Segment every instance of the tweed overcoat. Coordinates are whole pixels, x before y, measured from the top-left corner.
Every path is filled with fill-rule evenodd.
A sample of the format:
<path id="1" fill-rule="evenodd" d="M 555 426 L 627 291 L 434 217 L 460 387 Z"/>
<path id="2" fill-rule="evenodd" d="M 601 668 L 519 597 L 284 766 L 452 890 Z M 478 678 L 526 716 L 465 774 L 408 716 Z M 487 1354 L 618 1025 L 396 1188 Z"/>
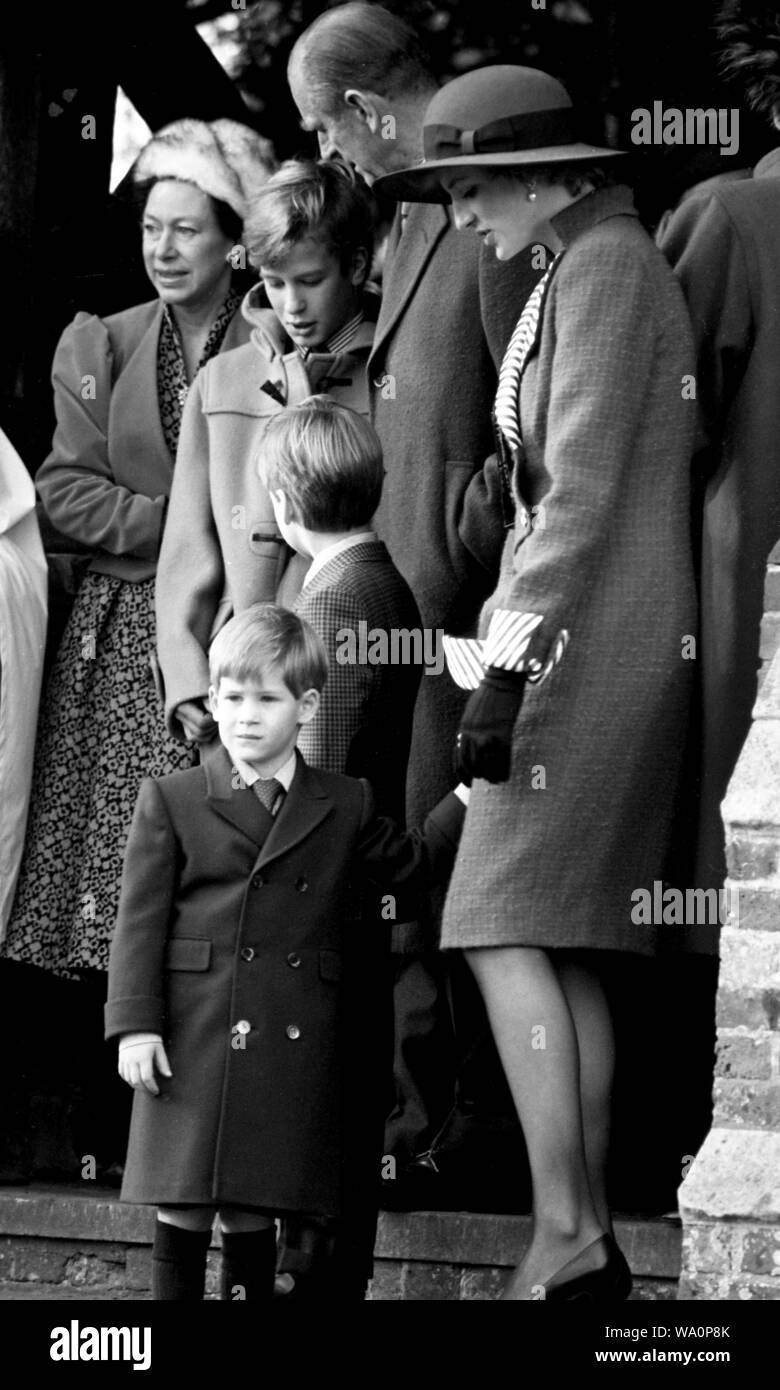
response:
<path id="1" fill-rule="evenodd" d="M 462 803 L 453 794 L 429 816 L 423 831 L 401 834 L 392 822 L 374 816 L 372 795 L 366 782 L 308 768 L 300 755 L 289 791 L 273 823 L 250 789 L 237 783 L 226 751 L 197 768 L 142 784 L 127 847 L 120 907 L 109 967 L 106 1036 L 146 1030 L 163 1034 L 173 1076 L 160 1082 L 161 1096 L 135 1093 L 122 1199 L 146 1203 L 229 1204 L 340 1217 L 348 1209 L 357 1190 L 376 1193 L 378 1166 L 366 1175 L 363 1121 L 373 1044 L 374 965 L 384 923 L 359 918 L 356 889 L 363 878 L 383 881 L 392 893 L 415 895 L 431 875 L 447 873 L 462 822 Z"/>
<path id="2" fill-rule="evenodd" d="M 171 733 L 183 734 L 174 710 L 180 702 L 204 697 L 209 687 L 207 651 L 214 634 L 230 616 L 257 602 L 274 601 L 291 554 L 277 530 L 270 499 L 256 471 L 263 438 L 269 419 L 314 393 L 326 392 L 340 403 L 368 415 L 368 397 L 365 369 L 374 334 L 377 295 L 365 294 L 365 318 L 346 350 L 339 353 L 311 352 L 304 363 L 267 303 L 262 285 L 247 294 L 241 312 L 252 329 L 251 340 L 224 361 L 216 357 L 198 374 L 184 410 L 172 493 L 157 575 L 156 602 L 158 657 L 165 684 L 166 717 Z M 296 593 L 306 568 L 295 560 L 288 567 L 298 578 L 283 603 Z M 267 383 L 275 394 L 262 389 Z"/>
<path id="3" fill-rule="evenodd" d="M 57 346 L 52 367 L 56 424 L 51 452 L 36 474 L 35 483 L 47 514 L 59 531 L 94 549 L 91 570 L 127 581 L 144 581 L 155 574 L 167 499 L 172 488 L 173 466 L 160 421 L 157 393 L 157 351 L 163 311 L 162 301 L 156 299 L 104 318 L 80 312 L 64 331 Z M 249 339 L 249 325 L 236 313 L 227 329 L 220 352 L 230 351 Z"/>
<path id="4" fill-rule="evenodd" d="M 696 403 L 685 399 L 685 378 L 694 370 L 691 328 L 679 285 L 638 220 L 627 188 L 598 190 L 571 205 L 552 221 L 565 246 L 548 287 L 536 340 L 520 383 L 520 421 L 527 460 L 518 460 L 514 478 L 518 509 L 514 533 L 507 538 L 499 585 L 480 618 L 484 636 L 497 609 L 542 615 L 527 655 L 546 661 L 562 629 L 571 639 L 558 666 L 539 684 L 528 684 L 514 733 L 511 779 L 502 785 L 475 781 L 445 910 L 443 946 L 510 945 L 653 951 L 655 930 L 632 919 L 638 901 L 631 894 L 663 879 L 682 764 L 689 710 L 697 613 L 690 536 L 690 466 Z"/>
<path id="5" fill-rule="evenodd" d="M 307 762 L 314 767 L 368 779 L 379 812 L 404 822 L 405 786 L 414 705 L 424 662 L 420 615 L 409 588 L 393 564 L 384 544 L 377 541 L 357 544 L 332 556 L 303 588 L 295 603 L 295 611 L 315 628 L 327 646 L 329 673 L 316 717 L 301 729 L 298 745 Z"/>
<path id="6" fill-rule="evenodd" d="M 780 152 L 776 149 L 759 161 L 750 179 L 713 182 L 691 191 L 667 220 L 659 244 L 680 278 L 693 322 L 699 419 L 696 458 L 697 496 L 696 532 L 701 554 L 701 651 L 700 656 L 701 782 L 694 882 L 705 887 L 722 883 L 725 872 L 724 834 L 719 808 L 748 729 L 756 693 L 766 562 L 780 535 Z"/>
<path id="7" fill-rule="evenodd" d="M 399 240 L 397 217 L 383 279 L 383 296 L 369 368 L 372 418 L 383 445 L 386 476 L 376 525 L 398 568 L 411 587 L 427 629 L 474 634 L 481 605 L 495 586 L 504 536 L 494 471 L 483 466 L 494 453 L 491 411 L 500 361 L 518 314 L 539 277 L 529 250 L 503 265 L 470 234 L 456 232 L 447 207 L 412 204 Z M 415 715 L 408 785 L 408 813 L 414 824 L 451 784 L 454 741 L 464 697 L 446 673 L 422 680 Z"/>

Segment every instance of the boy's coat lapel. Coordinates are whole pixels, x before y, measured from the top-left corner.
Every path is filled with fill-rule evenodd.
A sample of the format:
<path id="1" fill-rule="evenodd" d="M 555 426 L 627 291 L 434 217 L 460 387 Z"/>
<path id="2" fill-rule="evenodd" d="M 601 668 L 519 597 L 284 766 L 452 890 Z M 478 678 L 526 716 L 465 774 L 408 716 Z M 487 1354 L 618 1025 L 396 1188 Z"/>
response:
<path id="1" fill-rule="evenodd" d="M 221 745 L 207 754 L 203 764 L 207 785 L 207 799 L 214 812 L 252 840 L 261 852 L 254 868 L 260 867 L 288 852 L 309 835 L 329 813 L 333 804 L 315 772 L 309 768 L 298 753 L 295 777 L 280 809 L 270 828 L 268 813 L 250 789 L 238 786 L 238 772 L 232 767 L 226 750 Z"/>
<path id="2" fill-rule="evenodd" d="M 226 750 L 221 744 L 207 752 L 202 764 L 207 781 L 207 799 L 213 811 L 253 841 L 258 847 L 262 845 L 269 832 L 269 814 L 251 789 L 241 785 L 238 772 L 232 766 Z"/>

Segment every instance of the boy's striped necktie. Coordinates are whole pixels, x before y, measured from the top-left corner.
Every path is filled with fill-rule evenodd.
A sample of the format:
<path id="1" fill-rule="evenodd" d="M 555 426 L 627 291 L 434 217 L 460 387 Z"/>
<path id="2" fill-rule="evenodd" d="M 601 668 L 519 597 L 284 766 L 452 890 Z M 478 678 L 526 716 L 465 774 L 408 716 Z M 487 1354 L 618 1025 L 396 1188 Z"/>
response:
<path id="1" fill-rule="evenodd" d="M 251 785 L 254 793 L 272 817 L 276 815 L 286 794 L 285 789 L 281 782 L 277 778 L 264 779 L 260 778 Z"/>

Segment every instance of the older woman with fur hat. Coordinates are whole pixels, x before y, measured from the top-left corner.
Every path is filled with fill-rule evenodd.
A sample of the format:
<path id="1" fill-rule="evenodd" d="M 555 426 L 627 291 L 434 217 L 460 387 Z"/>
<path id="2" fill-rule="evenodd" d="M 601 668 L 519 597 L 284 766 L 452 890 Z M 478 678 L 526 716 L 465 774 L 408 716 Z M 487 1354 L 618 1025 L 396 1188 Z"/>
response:
<path id="1" fill-rule="evenodd" d="M 195 372 L 215 354 L 246 342 L 249 330 L 237 312 L 241 297 L 232 288 L 231 248 L 240 238 L 247 197 L 273 168 L 268 144 L 248 128 L 228 120 L 186 120 L 165 127 L 143 149 L 132 172 L 142 209 L 143 259 L 156 298 L 106 318 L 80 312 L 62 335 L 54 357 L 53 378 L 57 424 L 51 452 L 35 479 L 43 505 L 57 529 L 89 549 L 92 557 L 63 637 L 42 709 L 25 854 L 3 954 L 73 979 L 106 968 L 118 897 L 123 850 L 141 778 L 191 765 L 197 753 L 166 735 L 153 677 L 155 572 L 171 484 L 182 409 Z"/>
<path id="2" fill-rule="evenodd" d="M 655 927 L 635 918 L 636 890 L 663 879 L 683 755 L 691 689 L 686 643 L 696 631 L 696 603 L 689 533 L 689 472 L 694 416 L 683 386 L 693 367 L 691 330 L 679 286 L 637 219 L 629 189 L 614 181 L 616 153 L 581 140 L 569 97 L 557 80 L 535 70 L 498 65 L 460 77 L 438 92 L 425 113 L 424 164 L 377 181 L 376 189 L 406 200 L 451 201 L 457 226 L 479 236 L 504 261 L 532 245 L 547 271 L 521 313 L 501 369 L 495 405 L 496 436 L 503 465 L 507 535 L 498 588 L 483 610 L 478 638 L 448 640 L 450 667 L 459 683 L 472 690 L 459 733 L 459 764 L 474 786 L 444 914 L 442 946 L 463 949 L 479 985 L 527 1142 L 533 1185 L 533 1238 L 502 1297 L 607 1302 L 628 1296 L 631 1275 L 613 1236 L 605 1184 L 614 1039 L 600 976 L 608 952 L 654 953 Z"/>

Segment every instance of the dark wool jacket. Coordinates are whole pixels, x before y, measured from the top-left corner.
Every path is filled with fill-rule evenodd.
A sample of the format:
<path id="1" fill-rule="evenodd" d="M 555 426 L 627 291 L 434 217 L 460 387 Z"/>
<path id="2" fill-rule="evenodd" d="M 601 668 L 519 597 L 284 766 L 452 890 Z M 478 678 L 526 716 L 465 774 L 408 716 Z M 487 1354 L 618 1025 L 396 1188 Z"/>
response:
<path id="1" fill-rule="evenodd" d="M 369 1151 L 365 1102 L 383 1082 L 376 1072 L 376 1017 L 383 1007 L 376 958 L 388 935 L 380 913 L 363 920 L 358 910 L 360 883 L 380 881 L 392 895 L 414 897 L 432 876 L 446 874 L 453 859 L 464 808 L 453 793 L 428 818 L 424 830 L 401 834 L 392 822 L 376 817 L 368 783 L 309 768 L 300 756 L 292 785 L 272 823 L 250 788 L 239 786 L 225 749 L 219 747 L 203 766 L 142 783 L 125 857 L 120 909 L 110 958 L 106 1036 L 146 1030 L 163 1034 L 173 1076 L 161 1079 L 161 1097 L 136 1092 L 122 1198 L 141 1203 L 231 1204 L 339 1216 L 357 1200 L 375 1200 L 380 1153 L 366 1171 Z"/>
<path id="2" fill-rule="evenodd" d="M 426 627 L 457 633 L 474 632 L 481 605 L 496 583 L 504 533 L 495 472 L 482 467 L 494 452 L 491 416 L 499 363 L 516 320 L 541 271 L 533 268 L 530 250 L 503 264 L 469 232 L 457 233 L 447 207 L 412 204 L 399 241 L 396 221 L 383 283 L 383 298 L 369 367 L 372 417 L 382 442 L 387 473 L 377 525 L 395 563 L 411 588 Z M 422 681 L 417 704 L 409 776 L 408 813 L 417 820 L 451 785 L 452 749 L 464 698 L 446 673 Z"/>
<path id="3" fill-rule="evenodd" d="M 694 880 L 699 886 L 720 885 L 726 872 L 720 805 L 748 730 L 756 692 L 766 562 L 780 535 L 780 244 L 780 148 L 763 157 L 749 179 L 721 181 L 693 189 L 666 220 L 659 244 L 679 277 L 691 313 L 696 351 L 696 394 L 699 422 L 696 459 L 695 534 L 700 567 L 701 645 L 697 666 L 700 682 L 699 716 L 701 720 L 699 825 Z"/>

